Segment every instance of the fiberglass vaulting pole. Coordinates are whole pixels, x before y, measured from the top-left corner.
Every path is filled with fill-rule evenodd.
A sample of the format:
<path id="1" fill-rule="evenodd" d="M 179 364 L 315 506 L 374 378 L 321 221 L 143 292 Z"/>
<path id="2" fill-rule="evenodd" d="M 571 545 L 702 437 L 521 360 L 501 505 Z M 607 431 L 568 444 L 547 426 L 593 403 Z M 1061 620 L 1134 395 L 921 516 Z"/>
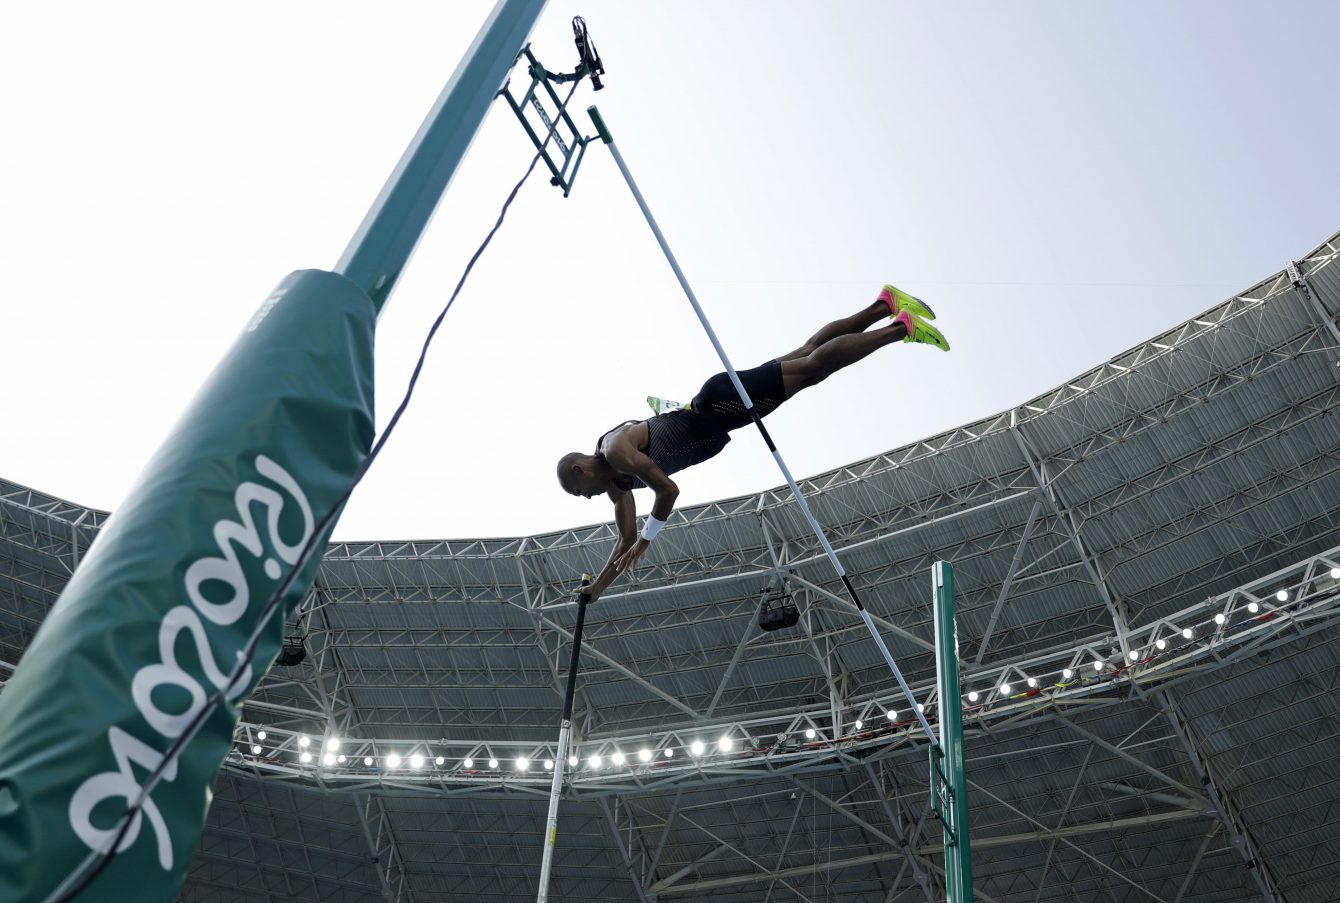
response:
<path id="1" fill-rule="evenodd" d="M 584 592 L 579 595 L 578 612 L 573 635 L 573 643 L 565 694 L 562 718 L 555 758 L 545 833 L 537 903 L 547 903 L 551 869 L 557 835 L 557 826 L 559 803 L 568 756 L 571 723 L 585 614 L 589 603 L 589 596 Z M 584 576 L 583 586 L 589 585 L 589 576 Z"/>
<path id="2" fill-rule="evenodd" d="M 810 510 L 808 503 L 778 451 L 697 299 L 596 107 L 592 106 L 588 111 L 604 143 L 608 146 L 617 165 L 640 208 L 693 309 L 724 366 L 743 404 L 765 441 L 804 515 L 814 532 L 834 569 L 842 581 L 893 674 L 931 744 L 936 744 L 935 735 L 887 646 L 878 631 L 820 525 Z"/>

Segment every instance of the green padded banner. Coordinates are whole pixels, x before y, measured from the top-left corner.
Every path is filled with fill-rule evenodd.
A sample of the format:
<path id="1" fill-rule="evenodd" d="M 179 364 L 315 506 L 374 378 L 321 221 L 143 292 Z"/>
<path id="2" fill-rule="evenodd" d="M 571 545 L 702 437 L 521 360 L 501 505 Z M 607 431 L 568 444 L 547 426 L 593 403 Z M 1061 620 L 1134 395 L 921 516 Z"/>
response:
<path id="1" fill-rule="evenodd" d="M 264 302 L 194 399 L 121 507 L 111 516 L 31 643 L 0 701 L 0 901 L 42 901 L 94 850 L 108 843 L 126 806 L 205 700 L 226 682 L 257 625 L 261 611 L 322 517 L 336 504 L 373 440 L 373 303 L 352 281 L 327 272 L 305 271 L 290 275 Z M 212 782 L 230 748 L 239 713 L 237 701 L 252 689 L 281 647 L 284 615 L 305 596 L 315 576 L 329 527 L 263 633 L 253 665 L 150 794 L 109 867 L 77 899 L 168 902 L 175 899 L 205 822 Z"/>

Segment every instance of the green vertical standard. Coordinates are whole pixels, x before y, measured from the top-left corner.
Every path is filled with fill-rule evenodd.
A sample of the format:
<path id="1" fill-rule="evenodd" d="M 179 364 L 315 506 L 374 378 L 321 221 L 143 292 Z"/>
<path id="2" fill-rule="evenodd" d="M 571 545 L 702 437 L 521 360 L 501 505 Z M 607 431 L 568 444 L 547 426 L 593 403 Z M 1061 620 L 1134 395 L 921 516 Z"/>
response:
<path id="1" fill-rule="evenodd" d="M 322 519 L 339 506 L 370 451 L 374 434 L 373 344 L 376 318 L 546 0 L 500 0 L 341 259 L 338 274 L 310 270 L 291 275 L 266 299 L 198 393 L 125 501 L 109 519 L 30 643 L 0 702 L 0 903 L 68 900 L 156 902 L 176 900 L 205 823 L 213 780 L 231 748 L 241 705 L 281 647 L 284 617 L 308 592 L 334 521 Z M 176 291 L 184 304 L 197 304 L 212 275 L 203 271 L 195 284 L 145 290 Z M 283 611 L 263 620 L 270 598 L 283 586 Z M 309 540 L 317 550 L 286 584 Z"/>
<path id="2" fill-rule="evenodd" d="M 946 887 L 948 903 L 971 903 L 973 896 L 967 786 L 964 765 L 962 717 L 959 674 L 953 568 L 949 562 L 937 561 L 933 567 L 934 615 L 935 644 L 937 652 L 937 682 L 939 706 L 939 743 L 931 748 L 932 799 L 944 829 Z"/>
<path id="3" fill-rule="evenodd" d="M 401 273 L 506 78 L 547 0 L 497 0 L 496 4 L 333 270 L 347 277 L 367 292 L 380 315 Z"/>

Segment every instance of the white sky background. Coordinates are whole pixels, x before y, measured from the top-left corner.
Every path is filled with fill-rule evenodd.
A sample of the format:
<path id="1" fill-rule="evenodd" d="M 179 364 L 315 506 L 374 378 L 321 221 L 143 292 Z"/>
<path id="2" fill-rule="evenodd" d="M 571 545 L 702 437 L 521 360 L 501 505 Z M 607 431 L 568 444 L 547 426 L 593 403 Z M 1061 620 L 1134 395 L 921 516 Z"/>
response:
<path id="1" fill-rule="evenodd" d="M 1305 253 L 1340 226 L 1339 129 L 1334 111 L 1340 5 L 1331 2 L 711 3 L 552 0 L 531 41 L 550 69 L 572 69 L 571 16 L 584 15 L 608 69 L 605 92 L 579 89 L 574 110 L 597 101 L 734 363 L 742 369 L 791 350 L 827 321 L 856 311 L 890 280 L 932 302 L 954 351 L 896 344 L 791 401 L 768 425 L 795 475 L 820 473 L 1018 404 L 1247 287 Z M 490 2 L 268 2 L 3 3 L 0 15 L 0 260 L 6 277 L 0 331 L 6 385 L 0 476 L 85 505 L 114 510 L 194 392 L 272 287 L 293 269 L 332 267 L 492 6 Z M 609 503 L 567 497 L 554 482 L 554 461 L 624 419 L 647 417 L 646 394 L 687 400 L 719 364 L 607 152 L 593 144 L 569 200 L 538 174 L 527 184 L 438 336 L 411 409 L 335 530 L 343 540 L 521 535 L 609 519 Z M 421 339 L 532 153 L 506 106 L 494 106 L 380 322 L 378 338 L 378 415 L 383 424 L 400 398 Z M 761 440 L 746 429 L 718 459 L 678 475 L 681 505 L 755 492 L 782 482 Z"/>

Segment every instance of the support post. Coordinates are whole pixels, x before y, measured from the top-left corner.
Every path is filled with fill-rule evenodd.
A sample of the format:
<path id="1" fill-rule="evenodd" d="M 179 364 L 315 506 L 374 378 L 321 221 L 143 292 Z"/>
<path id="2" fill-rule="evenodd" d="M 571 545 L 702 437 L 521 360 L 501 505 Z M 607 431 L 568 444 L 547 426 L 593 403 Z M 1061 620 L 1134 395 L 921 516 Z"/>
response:
<path id="1" fill-rule="evenodd" d="M 333 270 L 351 280 L 368 294 L 380 314 L 418 241 L 539 16 L 547 0 L 499 0 L 495 6 Z"/>
<path id="2" fill-rule="evenodd" d="M 973 895 L 969 820 L 960 693 L 953 568 L 949 562 L 939 560 L 933 565 L 934 619 L 934 634 L 937 651 L 937 684 L 939 704 L 939 744 L 931 747 L 932 800 L 940 803 L 937 807 L 944 829 L 946 885 L 948 903 L 971 903 Z"/>

